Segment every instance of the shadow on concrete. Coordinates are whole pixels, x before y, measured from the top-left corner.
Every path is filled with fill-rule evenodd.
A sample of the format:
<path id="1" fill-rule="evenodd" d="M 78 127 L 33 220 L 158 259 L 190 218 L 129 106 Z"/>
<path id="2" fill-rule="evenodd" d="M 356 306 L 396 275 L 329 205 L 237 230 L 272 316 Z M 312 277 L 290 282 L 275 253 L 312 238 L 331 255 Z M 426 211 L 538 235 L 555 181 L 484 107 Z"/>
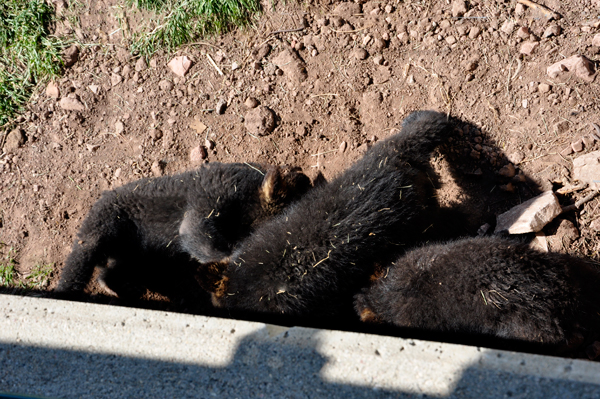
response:
<path id="1" fill-rule="evenodd" d="M 456 370 L 440 369 L 434 361 L 426 368 L 419 367 L 418 358 L 414 367 L 404 364 L 396 365 L 382 362 L 364 365 L 364 355 L 353 364 L 347 360 L 331 359 L 320 353 L 318 331 L 289 338 L 286 332 L 279 331 L 276 336 L 266 328 L 242 338 L 231 361 L 223 366 L 208 366 L 71 350 L 65 350 L 0 343 L 0 391 L 51 398 L 308 398 L 418 398 L 431 397 L 458 398 L 592 398 L 600 396 L 600 385 L 553 378 L 544 378 L 528 373 L 526 367 L 518 374 L 479 367 L 476 361 L 462 370 L 459 363 L 452 365 Z M 389 389 L 377 388 L 374 378 L 399 388 Z M 382 379 L 373 373 L 380 370 L 388 376 Z M 364 370 L 364 377 L 356 379 Z M 332 372 L 336 381 L 331 381 Z"/>

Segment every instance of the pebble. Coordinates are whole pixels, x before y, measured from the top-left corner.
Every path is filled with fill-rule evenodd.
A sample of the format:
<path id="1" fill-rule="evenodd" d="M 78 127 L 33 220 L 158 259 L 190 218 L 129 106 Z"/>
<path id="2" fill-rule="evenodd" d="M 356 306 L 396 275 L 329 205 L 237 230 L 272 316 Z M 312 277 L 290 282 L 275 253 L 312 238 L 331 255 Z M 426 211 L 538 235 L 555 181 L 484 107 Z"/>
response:
<path id="1" fill-rule="evenodd" d="M 256 98 L 252 97 L 249 97 L 245 100 L 244 105 L 249 109 L 253 109 L 257 107 L 260 103 L 259 102 Z"/>
<path id="2" fill-rule="evenodd" d="M 86 144 L 86 147 L 89 152 L 94 152 L 101 146 L 99 145 L 98 145 Z"/>
<path id="3" fill-rule="evenodd" d="M 213 150 L 215 147 L 215 143 L 212 141 L 208 139 L 205 139 L 205 147 L 209 150 Z"/>
<path id="4" fill-rule="evenodd" d="M 538 42 L 533 42 L 529 41 L 523 43 L 520 50 L 520 53 L 526 55 L 531 55 L 535 49 L 536 49 L 539 44 Z"/>
<path id="5" fill-rule="evenodd" d="M 172 72 L 176 75 L 183 78 L 188 71 L 192 64 L 191 60 L 186 56 L 179 56 L 173 58 L 167 65 Z"/>
<path id="6" fill-rule="evenodd" d="M 52 82 L 49 82 L 46 88 L 46 96 L 51 98 L 58 99 L 60 96 L 60 91 L 58 86 L 55 82 L 51 81 Z"/>
<path id="7" fill-rule="evenodd" d="M 600 47 L 600 34 L 597 34 L 593 37 L 592 41 L 592 45 L 598 47 Z"/>
<path id="8" fill-rule="evenodd" d="M 456 18 L 456 17 L 460 17 L 464 15 L 467 11 L 467 6 L 465 1 L 461 0 L 454 0 L 452 3 L 452 16 Z"/>
<path id="9" fill-rule="evenodd" d="M 123 79 L 119 74 L 113 73 L 112 72 L 111 79 L 111 85 L 114 86 L 115 86 L 121 83 Z"/>
<path id="10" fill-rule="evenodd" d="M 351 54 L 353 58 L 357 59 L 358 60 L 364 60 L 368 57 L 368 53 L 365 49 L 361 48 L 355 48 L 357 49 L 353 50 Z"/>
<path id="11" fill-rule="evenodd" d="M 93 84 L 92 84 L 88 86 L 88 89 L 93 93 L 97 95 L 99 92 L 100 86 Z"/>
<path id="12" fill-rule="evenodd" d="M 206 148 L 203 146 L 198 146 L 194 147 L 190 152 L 190 161 L 195 164 L 199 164 L 200 163 L 207 158 L 208 154 Z"/>
<path id="13" fill-rule="evenodd" d="M 380 54 L 378 54 L 373 57 L 373 62 L 377 65 L 382 65 L 384 63 L 384 59 L 382 55 Z"/>
<path id="14" fill-rule="evenodd" d="M 513 208 L 497 217 L 497 225 L 494 233 L 506 231 L 510 234 L 521 234 L 540 231 L 543 227 L 554 219 L 554 218 L 562 213 L 562 209 L 555 194 L 551 191 L 547 191 Z"/>
<path id="15" fill-rule="evenodd" d="M 479 27 L 475 26 L 473 28 L 472 26 L 469 32 L 469 38 L 471 39 L 475 39 L 480 35 L 481 31 L 481 30 Z"/>
<path id="16" fill-rule="evenodd" d="M 173 89 L 174 87 L 174 83 L 168 80 L 161 80 L 158 85 L 161 90 L 165 91 L 169 91 Z"/>
<path id="17" fill-rule="evenodd" d="M 155 142 L 161 138 L 162 138 L 163 134 L 163 133 L 160 129 L 154 128 L 150 128 L 149 130 L 150 136 L 153 142 Z"/>
<path id="18" fill-rule="evenodd" d="M 347 147 L 347 143 L 344 141 L 340 144 L 339 149 L 339 153 L 342 154 L 344 153 Z"/>
<path id="19" fill-rule="evenodd" d="M 216 113 L 220 115 L 224 114 L 227 107 L 227 101 L 223 99 L 220 99 L 217 104 L 215 108 Z"/>
<path id="20" fill-rule="evenodd" d="M 546 38 L 553 36 L 559 36 L 561 32 L 561 27 L 555 24 L 551 24 L 553 25 L 548 26 L 541 37 Z"/>
<path id="21" fill-rule="evenodd" d="M 515 23 L 514 22 L 510 20 L 506 20 L 501 27 L 500 30 L 508 35 L 511 35 L 514 29 L 515 25 Z"/>
<path id="22" fill-rule="evenodd" d="M 600 188 L 600 182 L 598 178 L 600 175 L 600 151 L 595 151 L 584 155 L 581 155 L 573 160 L 573 176 L 575 179 L 589 184 L 589 188 L 595 190 Z"/>
<path id="23" fill-rule="evenodd" d="M 22 146 L 25 143 L 26 139 L 25 133 L 21 129 L 17 128 L 8 133 L 5 142 L 3 149 L 8 152 L 15 150 Z"/>
<path id="24" fill-rule="evenodd" d="M 115 124 L 115 131 L 116 135 L 119 135 L 124 132 L 124 126 L 123 122 L 119 121 L 118 120 Z"/>
<path id="25" fill-rule="evenodd" d="M 275 127 L 275 115 L 272 110 L 262 105 L 248 111 L 244 117 L 244 125 L 249 133 L 260 136 L 266 135 L 272 132 Z"/>
<path id="26" fill-rule="evenodd" d="M 72 111 L 82 111 L 86 108 L 84 106 L 78 99 L 74 98 L 65 97 L 60 100 L 59 104 L 62 109 Z"/>
<path id="27" fill-rule="evenodd" d="M 538 90 L 542 93 L 549 93 L 552 88 L 552 86 L 548 84 L 544 83 L 540 83 L 538 86 Z"/>
<path id="28" fill-rule="evenodd" d="M 512 163 L 517 164 L 518 164 L 525 159 L 525 155 L 524 153 L 520 151 L 516 151 L 507 156 L 509 157 L 508 158 Z"/>
<path id="29" fill-rule="evenodd" d="M 519 3 L 515 6 L 515 14 L 518 16 L 522 16 L 525 12 L 525 8 L 523 4 Z"/>
<path id="30" fill-rule="evenodd" d="M 595 139 L 591 136 L 587 135 L 582 138 L 585 147 L 588 148 L 589 148 L 594 145 L 595 141 Z"/>
<path id="31" fill-rule="evenodd" d="M 163 175 L 164 171 L 164 166 L 163 162 L 157 160 L 153 162 L 151 166 L 151 170 L 153 174 L 155 177 L 159 177 Z"/>
<path id="32" fill-rule="evenodd" d="M 589 226 L 590 228 L 591 229 L 595 231 L 600 231 L 600 218 L 597 218 L 591 222 Z"/>
<path id="33" fill-rule="evenodd" d="M 140 72 L 141 72 L 147 69 L 147 64 L 145 58 L 146 57 L 140 57 L 137 61 L 135 65 L 135 71 Z"/>
<path id="34" fill-rule="evenodd" d="M 456 39 L 454 36 L 450 35 L 445 38 L 445 41 L 450 45 L 451 45 L 455 44 L 457 40 Z"/>
<path id="35" fill-rule="evenodd" d="M 517 36 L 522 39 L 528 39 L 531 33 L 530 32 L 529 28 L 525 26 L 521 26 L 517 31 Z"/>

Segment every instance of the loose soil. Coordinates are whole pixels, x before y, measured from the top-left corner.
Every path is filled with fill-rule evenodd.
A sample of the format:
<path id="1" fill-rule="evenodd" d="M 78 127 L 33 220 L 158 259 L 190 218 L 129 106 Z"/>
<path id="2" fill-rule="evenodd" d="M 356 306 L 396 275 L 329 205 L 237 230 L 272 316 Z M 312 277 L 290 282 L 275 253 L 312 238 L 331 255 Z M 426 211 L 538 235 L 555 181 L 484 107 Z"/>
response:
<path id="1" fill-rule="evenodd" d="M 252 28 L 188 45 L 174 54 L 155 54 L 146 65 L 127 52 L 130 29 L 141 23 L 142 12 L 126 8 L 117 0 L 90 0 L 79 10 L 80 26 L 71 26 L 67 20 L 57 27 L 58 33 L 74 34 L 81 41 L 79 59 L 57 83 L 58 99 L 44 88 L 32 99 L 18 125 L 27 138 L 21 146 L 5 134 L 0 160 L 0 241 L 16 250 L 19 274 L 25 277 L 36 264 L 53 263 L 56 269 L 48 289 L 54 285 L 81 222 L 102 192 L 146 176 L 172 174 L 198 166 L 201 162 L 252 162 L 300 166 L 312 179 L 320 172 L 329 180 L 353 163 L 375 142 L 389 136 L 412 110 L 436 109 L 461 119 L 450 142 L 431 161 L 440 178 L 436 183 L 440 203 L 467 212 L 462 235 L 474 235 L 485 222 L 493 227 L 497 215 L 545 190 L 571 185 L 572 158 L 600 148 L 591 123 L 600 124 L 600 89 L 597 78 L 590 83 L 567 71 L 551 79 L 545 68 L 564 58 L 578 53 L 597 63 L 599 49 L 591 43 L 599 30 L 600 1 L 538 1 L 561 15 L 550 22 L 537 10 L 521 6 L 513 1 L 470 1 L 462 11 L 459 2 L 332 2 L 264 2 L 264 13 Z M 544 229 L 550 249 L 598 259 L 600 247 L 598 236 L 599 198 L 586 203 L 576 212 L 566 212 Z M 187 56 L 193 63 L 183 78 L 173 74 L 167 65 L 174 56 Z M 559 196 L 563 207 L 590 193 L 582 190 Z M 83 111 L 64 110 L 59 101 L 64 98 L 80 101 Z M 520 53 L 523 45 L 537 43 L 530 55 Z M 546 30 L 554 26 L 554 34 L 545 37 Z"/>

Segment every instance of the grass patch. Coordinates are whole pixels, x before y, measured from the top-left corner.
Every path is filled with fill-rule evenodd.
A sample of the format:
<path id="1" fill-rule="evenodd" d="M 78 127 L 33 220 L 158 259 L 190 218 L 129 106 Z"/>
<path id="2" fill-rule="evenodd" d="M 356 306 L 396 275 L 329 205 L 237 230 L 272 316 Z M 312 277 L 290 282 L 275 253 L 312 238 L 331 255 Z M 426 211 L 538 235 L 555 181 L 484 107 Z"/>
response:
<path id="1" fill-rule="evenodd" d="M 133 33 L 132 52 L 148 57 L 158 50 L 163 48 L 172 51 L 184 44 L 209 35 L 223 33 L 234 26 L 244 26 L 249 24 L 253 15 L 261 9 L 258 0 L 127 0 L 128 5 L 134 5 L 139 8 L 153 11 L 155 15 L 141 30 Z"/>
<path id="2" fill-rule="evenodd" d="M 16 272 L 15 267 L 17 263 L 15 259 L 16 253 L 15 248 L 10 247 L 7 252 L 0 260 L 0 287 L 11 287 L 15 286 L 15 282 Z M 0 249 L 6 245 L 0 242 Z"/>
<path id="3" fill-rule="evenodd" d="M 0 5 L 0 127 L 6 125 L 18 112 L 22 111 L 24 103 L 28 100 L 38 83 L 59 75 L 63 64 L 61 53 L 63 47 L 62 42 L 51 34 L 55 21 L 54 8 L 47 4 L 45 0 L 1 0 Z"/>
<path id="4" fill-rule="evenodd" d="M 54 268 L 54 264 L 53 263 L 49 264 L 38 264 L 34 266 L 30 274 L 23 279 L 20 284 L 21 288 L 32 289 L 42 289 L 46 288 L 49 282 L 52 273 Z"/>

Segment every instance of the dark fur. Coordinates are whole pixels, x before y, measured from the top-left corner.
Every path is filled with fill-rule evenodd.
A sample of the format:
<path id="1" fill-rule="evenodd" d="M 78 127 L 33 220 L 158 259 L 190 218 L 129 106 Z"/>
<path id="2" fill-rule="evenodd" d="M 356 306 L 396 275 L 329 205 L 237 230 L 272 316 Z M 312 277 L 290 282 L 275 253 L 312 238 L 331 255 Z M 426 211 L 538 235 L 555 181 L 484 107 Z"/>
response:
<path id="1" fill-rule="evenodd" d="M 103 193 L 102 197 L 95 203 L 81 226 L 56 288 L 57 292 L 81 292 L 89 282 L 95 266 L 107 266 L 100 281 L 120 296 L 140 294 L 129 292 L 133 280 L 149 277 L 148 269 L 154 265 L 157 269 L 156 277 L 160 280 L 173 273 L 174 265 L 182 267 L 192 264 L 190 255 L 202 262 L 217 261 L 229 255 L 237 242 L 249 235 L 256 224 L 279 212 L 288 204 L 306 192 L 310 186 L 310 180 L 295 169 L 270 168 L 264 175 L 259 171 L 260 165 L 210 163 L 197 170 L 171 176 L 143 179 Z"/>
<path id="2" fill-rule="evenodd" d="M 280 216 L 262 225 L 236 250 L 228 261 L 200 268 L 198 279 L 211 292 L 217 305 L 229 308 L 288 315 L 327 315 L 337 313 L 340 300 L 352 304 L 352 296 L 368 279 L 374 263 L 402 250 L 404 244 L 413 243 L 420 237 L 419 216 L 423 215 L 425 206 L 432 201 L 431 183 L 425 174 L 430 153 L 446 134 L 448 129 L 446 117 L 436 112 L 426 111 L 411 114 L 404 122 L 401 132 L 380 142 L 367 152 L 365 156 L 341 175 L 329 183 L 316 187 Z"/>
<path id="3" fill-rule="evenodd" d="M 377 321 L 401 327 L 411 327 L 433 331 L 479 334 L 500 338 L 549 345 L 565 345 L 577 339 L 577 335 L 586 334 L 598 327 L 600 307 L 600 274 L 595 266 L 586 260 L 555 253 L 542 253 L 531 249 L 525 244 L 498 237 L 465 239 L 445 244 L 430 245 L 411 251 L 394 262 L 385 275 L 356 297 L 355 308 L 364 321 Z"/>

